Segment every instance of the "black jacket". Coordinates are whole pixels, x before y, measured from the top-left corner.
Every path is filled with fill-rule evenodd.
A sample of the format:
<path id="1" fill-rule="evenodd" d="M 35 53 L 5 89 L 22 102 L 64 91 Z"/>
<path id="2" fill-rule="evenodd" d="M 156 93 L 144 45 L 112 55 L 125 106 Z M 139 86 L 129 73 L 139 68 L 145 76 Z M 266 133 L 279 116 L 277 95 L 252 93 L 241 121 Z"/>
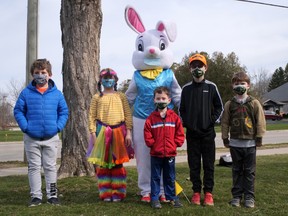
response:
<path id="1" fill-rule="evenodd" d="M 181 101 L 179 111 L 183 122 L 183 126 L 187 128 L 187 135 L 194 137 L 201 137 L 209 135 L 213 133 L 215 134 L 214 125 L 216 121 L 219 122 L 221 115 L 223 111 L 223 106 L 220 94 L 217 87 L 214 83 L 204 79 L 202 82 L 198 83 L 193 81 L 183 86 L 181 97 Z"/>

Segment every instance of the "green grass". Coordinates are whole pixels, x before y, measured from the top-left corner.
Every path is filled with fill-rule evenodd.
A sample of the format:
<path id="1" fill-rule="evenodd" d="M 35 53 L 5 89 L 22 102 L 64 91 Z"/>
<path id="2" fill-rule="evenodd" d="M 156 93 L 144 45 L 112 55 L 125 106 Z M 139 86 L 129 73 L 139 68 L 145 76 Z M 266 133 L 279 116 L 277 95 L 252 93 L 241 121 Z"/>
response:
<path id="1" fill-rule="evenodd" d="M 19 141 L 23 141 L 23 133 L 20 131 L 0 131 L 0 142 L 6 142 Z"/>
<path id="2" fill-rule="evenodd" d="M 266 128 L 268 131 L 271 130 L 288 130 L 288 123 L 284 124 L 286 123 L 276 124 L 269 124 L 269 122 L 266 126 Z"/>
<path id="3" fill-rule="evenodd" d="M 22 131 L 10 131 L 6 130 L 8 131 L 0 131 L 0 142 L 12 142 L 23 141 L 23 135 Z M 61 138 L 61 133 L 59 133 L 59 137 Z"/>
<path id="4" fill-rule="evenodd" d="M 23 133 L 20 131 L 0 131 L 0 142 L 8 142 L 19 141 L 23 141 Z M 278 122 L 278 120 L 276 125 L 275 122 L 267 122 L 267 130 L 288 130 L 288 122 L 284 121 L 282 122 Z M 219 125 L 218 124 L 215 128 L 216 132 L 221 132 L 221 129 Z"/>
<path id="5" fill-rule="evenodd" d="M 138 191 L 137 186 L 137 172 L 135 167 L 126 168 L 128 172 L 127 185 L 127 197 L 123 202 L 117 203 L 106 203 L 99 200 L 97 189 L 97 182 L 94 177 L 78 177 L 62 179 L 58 181 L 58 187 L 60 191 L 61 206 L 54 207 L 45 203 L 38 207 L 28 208 L 27 205 L 29 198 L 28 176 L 12 176 L 0 178 L 0 215 L 80 215 L 86 216 L 91 215 L 121 216 L 156 215 L 213 215 L 217 216 L 246 215 L 275 215 L 280 216 L 288 215 L 287 196 L 287 173 L 288 155 L 275 155 L 271 156 L 258 156 L 255 188 L 256 200 L 256 207 L 252 209 L 230 207 L 228 203 L 231 197 L 230 191 L 232 182 L 231 175 L 231 168 L 215 166 L 215 184 L 214 193 L 215 207 L 210 207 L 194 206 L 189 204 L 182 193 L 179 198 L 185 207 L 178 209 L 174 209 L 167 204 L 163 204 L 163 208 L 159 210 L 151 209 L 149 204 L 140 202 L 140 198 L 136 195 Z M 187 163 L 176 164 L 177 179 L 178 183 L 182 186 L 186 195 L 190 199 L 192 195 L 191 186 L 191 182 L 186 180 L 189 175 L 189 171 Z"/>
<path id="6" fill-rule="evenodd" d="M 280 121 L 273 122 L 275 121 L 267 121 L 266 128 L 267 131 L 276 130 L 288 130 L 288 122 L 286 121 L 278 122 Z M 215 131 L 217 132 L 221 132 L 221 128 L 220 125 L 216 125 L 215 127 Z"/>

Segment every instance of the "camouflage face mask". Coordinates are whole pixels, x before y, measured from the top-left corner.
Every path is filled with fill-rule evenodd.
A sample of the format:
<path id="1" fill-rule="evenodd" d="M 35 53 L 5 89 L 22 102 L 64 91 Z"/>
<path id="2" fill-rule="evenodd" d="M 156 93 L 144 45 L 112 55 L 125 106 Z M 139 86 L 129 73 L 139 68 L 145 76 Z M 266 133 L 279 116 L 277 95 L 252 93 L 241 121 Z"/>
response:
<path id="1" fill-rule="evenodd" d="M 166 102 L 155 102 L 156 107 L 161 110 L 165 109 L 168 105 L 170 103 Z"/>
<path id="2" fill-rule="evenodd" d="M 238 85 L 234 87 L 233 90 L 236 94 L 241 95 L 243 95 L 247 90 L 245 86 L 243 85 Z"/>
<path id="3" fill-rule="evenodd" d="M 192 72 L 193 77 L 198 78 L 199 78 L 204 75 L 204 70 L 200 68 L 195 68 L 197 69 L 193 69 Z"/>

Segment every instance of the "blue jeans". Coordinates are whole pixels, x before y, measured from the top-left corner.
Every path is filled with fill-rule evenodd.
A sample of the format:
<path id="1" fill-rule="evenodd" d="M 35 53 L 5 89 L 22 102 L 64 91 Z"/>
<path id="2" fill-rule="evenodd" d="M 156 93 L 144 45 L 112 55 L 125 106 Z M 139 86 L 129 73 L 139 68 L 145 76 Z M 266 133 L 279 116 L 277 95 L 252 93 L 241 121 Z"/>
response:
<path id="1" fill-rule="evenodd" d="M 162 173 L 163 171 L 163 183 L 165 195 L 167 200 L 175 200 L 178 198 L 175 194 L 175 157 L 165 157 L 163 158 L 151 156 L 151 200 L 154 201 L 159 200 L 160 190 L 161 171 Z"/>

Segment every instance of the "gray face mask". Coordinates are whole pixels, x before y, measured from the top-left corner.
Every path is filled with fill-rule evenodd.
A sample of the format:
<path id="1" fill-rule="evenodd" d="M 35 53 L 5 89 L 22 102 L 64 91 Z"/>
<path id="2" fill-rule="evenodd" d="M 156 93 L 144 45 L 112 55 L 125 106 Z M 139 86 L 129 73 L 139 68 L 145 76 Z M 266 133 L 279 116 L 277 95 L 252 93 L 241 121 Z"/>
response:
<path id="1" fill-rule="evenodd" d="M 198 78 L 199 78 L 204 75 L 204 71 L 200 68 L 196 68 L 192 70 L 192 73 L 193 77 Z"/>
<path id="2" fill-rule="evenodd" d="M 37 85 L 38 84 L 46 84 L 47 82 L 47 75 L 41 74 L 34 74 L 33 77 Z"/>

